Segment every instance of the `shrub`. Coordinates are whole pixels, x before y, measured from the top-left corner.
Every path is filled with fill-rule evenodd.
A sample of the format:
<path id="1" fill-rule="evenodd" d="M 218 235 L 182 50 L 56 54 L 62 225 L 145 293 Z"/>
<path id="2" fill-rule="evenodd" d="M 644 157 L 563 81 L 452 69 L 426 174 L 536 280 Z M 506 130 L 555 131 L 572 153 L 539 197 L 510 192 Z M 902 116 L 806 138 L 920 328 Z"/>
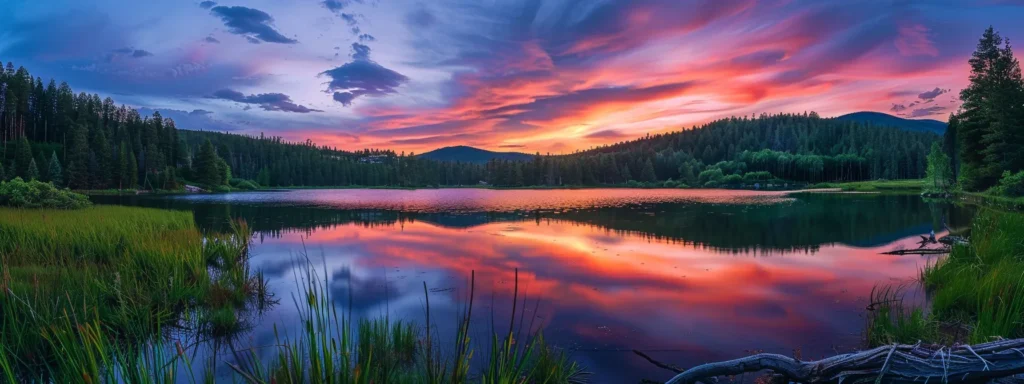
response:
<path id="1" fill-rule="evenodd" d="M 774 176 L 770 172 L 764 171 L 756 171 L 754 172 L 747 172 L 743 177 L 744 182 L 752 183 L 760 181 L 768 181 L 774 179 Z"/>
<path id="2" fill-rule="evenodd" d="M 230 180 L 231 187 L 241 190 L 254 190 L 259 189 L 259 185 L 254 182 L 253 181 L 239 178 L 234 178 Z"/>
<path id="3" fill-rule="evenodd" d="M 726 185 L 738 185 L 742 184 L 743 180 L 743 177 L 737 174 L 731 174 L 726 176 L 722 179 L 721 184 Z"/>
<path id="4" fill-rule="evenodd" d="M 19 177 L 7 182 L 0 182 L 0 205 L 22 208 L 42 208 L 75 209 L 86 207 L 92 204 L 85 195 L 72 192 L 66 189 L 62 190 L 58 189 L 48 182 L 44 183 L 36 180 L 26 182 Z"/>
<path id="5" fill-rule="evenodd" d="M 706 188 L 710 184 L 717 186 L 725 176 L 722 170 L 718 168 L 710 168 L 701 172 L 698 177 L 698 184 L 702 184 L 706 186 Z"/>
<path id="6" fill-rule="evenodd" d="M 1009 171 L 1004 171 L 1001 179 L 996 189 L 997 194 L 998 194 L 1010 197 L 1024 197 L 1024 171 L 1013 174 Z"/>

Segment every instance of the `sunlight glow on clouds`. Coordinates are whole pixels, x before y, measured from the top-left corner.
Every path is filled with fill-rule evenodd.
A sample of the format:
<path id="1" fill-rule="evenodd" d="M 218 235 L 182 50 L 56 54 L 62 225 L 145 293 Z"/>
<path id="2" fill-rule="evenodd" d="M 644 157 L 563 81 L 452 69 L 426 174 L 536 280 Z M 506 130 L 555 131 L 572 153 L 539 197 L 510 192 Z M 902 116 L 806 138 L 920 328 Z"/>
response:
<path id="1" fill-rule="evenodd" d="M 1005 2 L 856 2 L 793 0 L 637 0 L 633 1 L 499 0 L 485 3 L 473 0 L 306 0 L 286 3 L 268 0 L 204 1 L 200 2 L 103 0 L 84 2 L 57 0 L 44 5 L 28 1 L 3 2 L 0 11 L 14 18 L 0 26 L 0 59 L 26 66 L 34 75 L 68 81 L 76 91 L 96 92 L 132 106 L 171 112 L 181 128 L 268 134 L 352 149 L 375 147 L 420 152 L 441 146 L 465 144 L 488 148 L 561 153 L 700 124 L 722 117 L 768 113 L 816 111 L 825 117 L 863 110 L 881 111 L 906 117 L 944 119 L 959 106 L 957 95 L 967 81 L 967 60 L 984 28 L 991 25 L 1015 42 L 1024 35 L 1019 19 L 1024 6 Z"/>

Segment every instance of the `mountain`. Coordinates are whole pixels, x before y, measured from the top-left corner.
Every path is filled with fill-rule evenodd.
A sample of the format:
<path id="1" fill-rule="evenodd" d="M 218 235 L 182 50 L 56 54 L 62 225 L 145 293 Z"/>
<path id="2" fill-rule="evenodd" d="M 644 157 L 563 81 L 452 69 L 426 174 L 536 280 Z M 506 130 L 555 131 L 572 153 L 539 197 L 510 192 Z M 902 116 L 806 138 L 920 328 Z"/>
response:
<path id="1" fill-rule="evenodd" d="M 836 120 L 849 121 L 854 121 L 864 123 L 868 123 L 877 126 L 890 126 L 899 128 L 907 131 L 926 132 L 936 133 L 941 136 L 945 131 L 948 123 L 930 119 L 906 119 L 879 112 L 869 112 L 866 111 L 847 114 L 835 118 Z"/>
<path id="2" fill-rule="evenodd" d="M 494 159 L 519 161 L 532 159 L 534 155 L 518 152 L 495 152 L 467 146 L 453 146 L 441 148 L 428 152 L 419 155 L 419 157 L 438 161 L 444 161 L 472 163 L 482 164 Z"/>

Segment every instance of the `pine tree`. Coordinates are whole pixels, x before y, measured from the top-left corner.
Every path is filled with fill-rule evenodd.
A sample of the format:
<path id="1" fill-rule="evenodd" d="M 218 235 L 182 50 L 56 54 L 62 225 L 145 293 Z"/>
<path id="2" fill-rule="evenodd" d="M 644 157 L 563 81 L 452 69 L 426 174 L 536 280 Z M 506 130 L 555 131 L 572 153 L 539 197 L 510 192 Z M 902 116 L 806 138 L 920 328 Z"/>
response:
<path id="1" fill-rule="evenodd" d="M 87 127 L 78 125 L 72 128 L 70 150 L 68 154 L 67 179 L 68 186 L 74 189 L 88 189 L 90 186 L 89 166 L 90 154 L 87 141 Z"/>
<path id="2" fill-rule="evenodd" d="M 37 180 L 39 177 L 39 172 L 37 164 L 34 158 L 32 158 L 29 163 L 28 169 L 26 173 L 26 180 Z"/>
<path id="3" fill-rule="evenodd" d="M 195 162 L 195 175 L 196 181 L 211 187 L 221 185 L 224 173 L 222 166 L 223 161 L 218 157 L 211 141 L 207 139 L 202 146 Z"/>
<path id="4" fill-rule="evenodd" d="M 47 176 L 48 180 L 56 186 L 61 186 L 63 183 L 63 172 L 55 151 L 52 154 L 47 167 Z"/>
<path id="5" fill-rule="evenodd" d="M 129 155 L 127 165 L 128 172 L 127 173 L 127 188 L 132 189 L 136 188 L 138 184 L 138 162 L 136 157 L 134 151 L 129 151 Z"/>
<path id="6" fill-rule="evenodd" d="M 110 146 L 106 138 L 103 127 L 101 123 L 97 123 L 90 146 L 94 153 L 97 166 L 95 173 L 91 177 L 93 184 L 93 188 L 99 189 L 103 189 L 109 186 L 109 182 L 111 177 L 112 157 Z"/>
<path id="7" fill-rule="evenodd" d="M 626 182 L 632 180 L 632 176 L 629 168 L 628 165 L 624 164 L 622 165 L 621 176 L 623 181 Z"/>
<path id="8" fill-rule="evenodd" d="M 129 161 L 126 144 L 122 141 L 119 147 L 117 163 L 115 174 L 118 189 L 123 189 L 125 184 L 128 182 L 129 178 L 128 171 L 129 173 L 128 161 Z"/>
<path id="9" fill-rule="evenodd" d="M 648 182 L 652 182 L 657 179 L 654 168 L 653 163 L 649 157 L 644 164 L 640 176 L 640 181 Z"/>
<path id="10" fill-rule="evenodd" d="M 1024 133 L 1020 132 L 1024 119 L 1024 83 L 1018 61 L 1013 57 L 1012 49 L 993 28 L 989 27 L 984 33 L 969 61 L 971 67 L 970 84 L 961 91 L 962 111 L 958 116 L 957 135 L 960 146 L 960 181 L 963 188 L 969 190 L 983 190 L 995 184 L 1003 170 L 1024 167 L 1024 142 Z"/>
<path id="11" fill-rule="evenodd" d="M 0 181 L 6 181 L 6 172 L 1 162 L 0 165 Z"/>
<path id="12" fill-rule="evenodd" d="M 19 177 L 28 180 L 28 173 L 30 164 L 33 159 L 30 142 L 29 144 L 26 136 L 22 136 L 17 142 L 15 149 L 15 158 L 14 156 L 15 167 L 14 174 Z"/>

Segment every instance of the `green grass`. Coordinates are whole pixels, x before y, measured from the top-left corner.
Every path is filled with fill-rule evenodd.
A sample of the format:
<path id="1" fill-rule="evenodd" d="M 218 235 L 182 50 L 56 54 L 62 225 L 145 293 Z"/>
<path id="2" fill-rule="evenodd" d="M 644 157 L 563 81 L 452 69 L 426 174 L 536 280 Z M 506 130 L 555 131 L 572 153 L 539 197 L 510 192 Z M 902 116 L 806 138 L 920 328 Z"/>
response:
<path id="1" fill-rule="evenodd" d="M 868 342 L 875 345 L 921 340 L 933 342 L 964 342 L 977 343 L 986 342 L 998 337 L 1009 338 L 1024 337 L 1024 214 L 983 209 L 974 220 L 969 245 L 956 245 L 946 258 L 925 267 L 921 273 L 921 281 L 929 294 L 931 309 L 927 320 L 919 310 L 903 308 L 900 289 L 882 288 L 872 295 L 872 302 L 889 302 L 893 308 L 879 306 L 869 315 Z"/>
<path id="2" fill-rule="evenodd" d="M 844 191 L 857 192 L 889 192 L 920 193 L 924 188 L 926 182 L 922 179 L 908 179 L 906 180 L 881 180 L 850 182 L 837 182 L 821 183 L 810 186 L 809 188 L 838 188 Z"/>
<path id="3" fill-rule="evenodd" d="M 935 327 L 926 319 L 922 308 L 906 306 L 903 300 L 903 291 L 905 286 L 898 286 L 886 285 L 873 288 L 870 297 L 870 314 L 866 331 L 867 340 L 870 345 L 884 345 L 896 343 L 914 343 L 920 340 L 932 340 L 936 338 Z"/>
<path id="4" fill-rule="evenodd" d="M 934 314 L 941 319 L 968 318 L 974 322 L 969 337 L 972 342 L 988 341 L 992 337 L 1008 337 L 1024 336 L 1021 332 L 1024 326 L 1021 322 L 1024 317 L 1024 215 L 986 209 L 978 214 L 972 227 L 972 234 L 969 246 L 956 246 L 947 258 L 926 268 L 922 273 L 922 281 L 932 294 L 932 305 Z"/>
<path id="5" fill-rule="evenodd" d="M 244 222 L 235 223 L 228 234 L 200 234 L 188 212 L 109 206 L 98 206 L 74 211 L 0 209 L 0 381 L 33 383 L 66 382 L 105 383 L 142 383 L 213 382 L 213 362 L 196 363 L 179 343 L 168 344 L 167 329 L 207 338 L 228 340 L 248 326 L 245 314 L 274 304 L 261 273 L 250 271 L 248 260 L 251 232 Z M 231 367 L 235 382 L 260 383 L 550 383 L 581 382 L 586 373 L 564 353 L 546 345 L 525 314 L 526 300 L 519 297 L 517 279 L 508 331 L 494 334 L 478 373 L 469 370 L 474 354 L 469 338 L 476 279 L 472 279 L 468 304 L 458 320 L 449 325 L 430 323 L 429 295 L 425 287 L 427 328 L 387 317 L 352 321 L 352 311 L 338 307 L 323 276 L 309 266 L 298 281 L 302 294 L 295 299 L 302 326 L 297 335 L 277 334 L 273 360 L 262 360 L 256 350 L 231 351 L 242 359 Z M 457 330 L 455 340 L 440 343 L 435 333 L 438 326 L 451 326 Z"/>
<path id="6" fill-rule="evenodd" d="M 97 206 L 78 210 L 32 210 L 0 208 L 0 356 L 0 367 L 7 366 L 26 381 L 45 380 L 74 372 L 75 380 L 102 380 L 114 366 L 124 368 L 132 364 L 110 364 L 120 355 L 136 355 L 135 345 L 159 339 L 163 329 L 188 327 L 186 317 L 199 317 L 196 327 L 220 332 L 223 318 L 200 315 L 230 312 L 251 302 L 267 303 L 266 299 L 247 299 L 255 293 L 265 293 L 265 284 L 256 280 L 262 276 L 250 274 L 244 260 L 251 234 L 243 223 L 236 225 L 234 233 L 202 235 L 195 226 L 191 213 L 129 207 Z M 205 320 L 218 320 L 213 326 Z M 213 259 L 225 265 L 213 265 Z"/>

